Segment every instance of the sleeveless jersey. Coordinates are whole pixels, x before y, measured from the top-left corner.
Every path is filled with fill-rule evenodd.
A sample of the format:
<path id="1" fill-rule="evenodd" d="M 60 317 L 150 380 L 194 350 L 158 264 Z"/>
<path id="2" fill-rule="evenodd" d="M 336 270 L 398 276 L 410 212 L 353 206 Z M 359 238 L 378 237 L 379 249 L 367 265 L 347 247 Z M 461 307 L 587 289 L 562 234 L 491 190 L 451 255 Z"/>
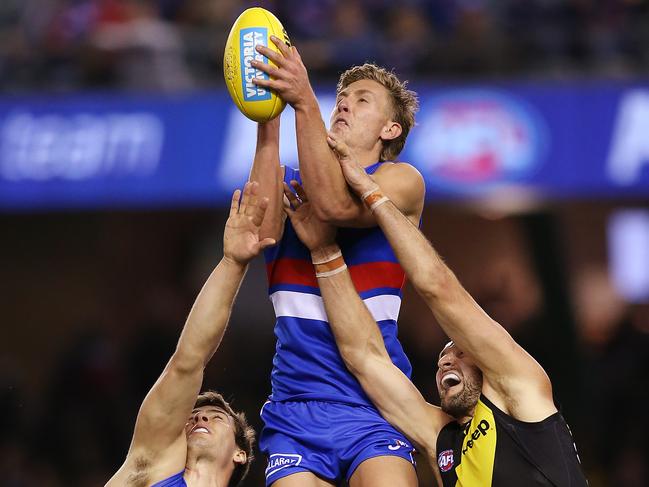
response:
<path id="1" fill-rule="evenodd" d="M 184 470 L 153 485 L 150 487 L 187 487 L 186 483 L 183 476 L 184 474 Z"/>
<path id="2" fill-rule="evenodd" d="M 571 433 L 562 415 L 558 412 L 539 422 L 530 423 L 517 420 L 502 412 L 485 397 L 481 396 L 472 419 L 464 425 L 454 422 L 449 423 L 441 430 L 437 441 L 438 463 L 444 487 L 537 487 L 583 487 L 588 485 L 582 470 Z"/>
<path id="3" fill-rule="evenodd" d="M 347 370 L 338 351 L 328 321 L 308 249 L 301 243 L 292 226 L 290 220 L 286 219 L 283 237 L 276 246 L 266 249 L 265 254 L 270 297 L 277 317 L 275 332 L 277 342 L 271 377 L 272 391 L 270 399 L 275 401 L 302 400 L 335 401 L 361 405 L 372 405 L 354 377 Z M 393 362 L 410 378 L 411 366 L 397 338 L 397 321 L 401 300 L 401 289 L 405 280 L 405 275 L 380 227 L 369 228 L 339 228 L 337 238 L 355 286 L 381 330 L 387 350 Z M 292 179 L 301 182 L 299 171 L 286 166 L 284 179 L 288 184 Z M 374 173 L 382 163 L 377 163 L 365 169 L 369 175 Z"/>

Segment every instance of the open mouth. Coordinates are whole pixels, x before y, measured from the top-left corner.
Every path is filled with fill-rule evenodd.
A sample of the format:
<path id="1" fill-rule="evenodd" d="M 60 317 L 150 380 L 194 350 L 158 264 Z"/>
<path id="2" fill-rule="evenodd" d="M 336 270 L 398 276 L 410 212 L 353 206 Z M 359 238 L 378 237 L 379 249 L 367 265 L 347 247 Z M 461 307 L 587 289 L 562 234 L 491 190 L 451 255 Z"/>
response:
<path id="1" fill-rule="evenodd" d="M 457 385 L 460 384 L 461 380 L 457 374 L 453 372 L 449 372 L 443 376 L 441 380 L 441 384 L 446 388 L 448 389 Z"/>
<path id="2" fill-rule="evenodd" d="M 197 433 L 210 434 L 208 429 L 204 427 L 195 427 L 191 432 L 190 434 Z"/>

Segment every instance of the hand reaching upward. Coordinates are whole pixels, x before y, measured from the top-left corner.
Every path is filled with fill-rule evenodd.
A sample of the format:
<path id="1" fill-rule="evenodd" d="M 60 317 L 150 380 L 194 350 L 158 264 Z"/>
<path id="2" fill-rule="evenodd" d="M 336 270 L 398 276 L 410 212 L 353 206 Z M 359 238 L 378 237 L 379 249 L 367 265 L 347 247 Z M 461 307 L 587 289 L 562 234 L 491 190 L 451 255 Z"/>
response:
<path id="1" fill-rule="evenodd" d="M 340 164 L 344 176 L 349 186 L 360 196 L 372 190 L 378 189 L 378 186 L 371 176 L 366 173 L 365 169 L 361 166 L 353 155 L 345 142 L 336 133 L 330 132 L 327 135 L 327 142 L 336 155 Z"/>
<path id="2" fill-rule="evenodd" d="M 258 182 L 247 182 L 244 187 L 243 194 L 238 188 L 233 194 L 229 216 L 224 230 L 224 258 L 245 266 L 265 248 L 273 245 L 277 242 L 271 238 L 259 239 L 259 231 L 268 203 L 268 198 L 257 198 Z"/>
<path id="3" fill-rule="evenodd" d="M 290 203 L 291 207 L 283 208 L 289 217 L 298 237 L 307 248 L 311 251 L 324 247 L 335 242 L 336 227 L 326 223 L 321 220 L 316 216 L 304 190 L 297 181 L 291 181 L 291 185 L 295 188 L 297 195 L 291 191 L 287 184 L 284 182 L 284 192 Z"/>

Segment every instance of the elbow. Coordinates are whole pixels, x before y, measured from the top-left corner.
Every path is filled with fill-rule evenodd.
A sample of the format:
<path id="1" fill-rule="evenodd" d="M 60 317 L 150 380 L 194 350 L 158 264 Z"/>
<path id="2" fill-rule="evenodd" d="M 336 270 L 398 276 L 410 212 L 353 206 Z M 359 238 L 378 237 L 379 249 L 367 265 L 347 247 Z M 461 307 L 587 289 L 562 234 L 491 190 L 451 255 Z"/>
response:
<path id="1" fill-rule="evenodd" d="M 345 204 L 344 202 L 330 201 L 323 201 L 322 204 L 314 205 L 314 211 L 318 219 L 326 223 L 334 225 L 351 220 L 354 217 L 353 212 L 353 206 Z"/>
<path id="2" fill-rule="evenodd" d="M 168 372 L 174 373 L 181 376 L 189 376 L 198 373 L 202 373 L 205 365 L 203 361 L 199 356 L 176 351 L 172 356 L 166 368 Z"/>
<path id="3" fill-rule="evenodd" d="M 346 367 L 357 379 L 363 374 L 365 361 L 364 358 L 364 353 L 357 347 L 341 347 L 340 350 L 341 356 Z"/>

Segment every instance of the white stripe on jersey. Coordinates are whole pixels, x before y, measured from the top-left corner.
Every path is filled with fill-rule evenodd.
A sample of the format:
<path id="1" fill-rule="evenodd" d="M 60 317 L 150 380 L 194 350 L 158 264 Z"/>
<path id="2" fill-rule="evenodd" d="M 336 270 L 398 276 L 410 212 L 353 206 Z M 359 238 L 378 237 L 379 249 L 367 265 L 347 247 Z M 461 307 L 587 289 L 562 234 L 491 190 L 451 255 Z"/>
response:
<path id="1" fill-rule="evenodd" d="M 322 298 L 316 295 L 291 291 L 277 291 L 269 295 L 275 310 L 276 317 L 284 316 L 323 321 L 328 322 Z M 401 303 L 401 298 L 396 295 L 379 295 L 363 300 L 375 320 L 375 321 L 392 320 L 396 321 L 398 317 Z"/>

